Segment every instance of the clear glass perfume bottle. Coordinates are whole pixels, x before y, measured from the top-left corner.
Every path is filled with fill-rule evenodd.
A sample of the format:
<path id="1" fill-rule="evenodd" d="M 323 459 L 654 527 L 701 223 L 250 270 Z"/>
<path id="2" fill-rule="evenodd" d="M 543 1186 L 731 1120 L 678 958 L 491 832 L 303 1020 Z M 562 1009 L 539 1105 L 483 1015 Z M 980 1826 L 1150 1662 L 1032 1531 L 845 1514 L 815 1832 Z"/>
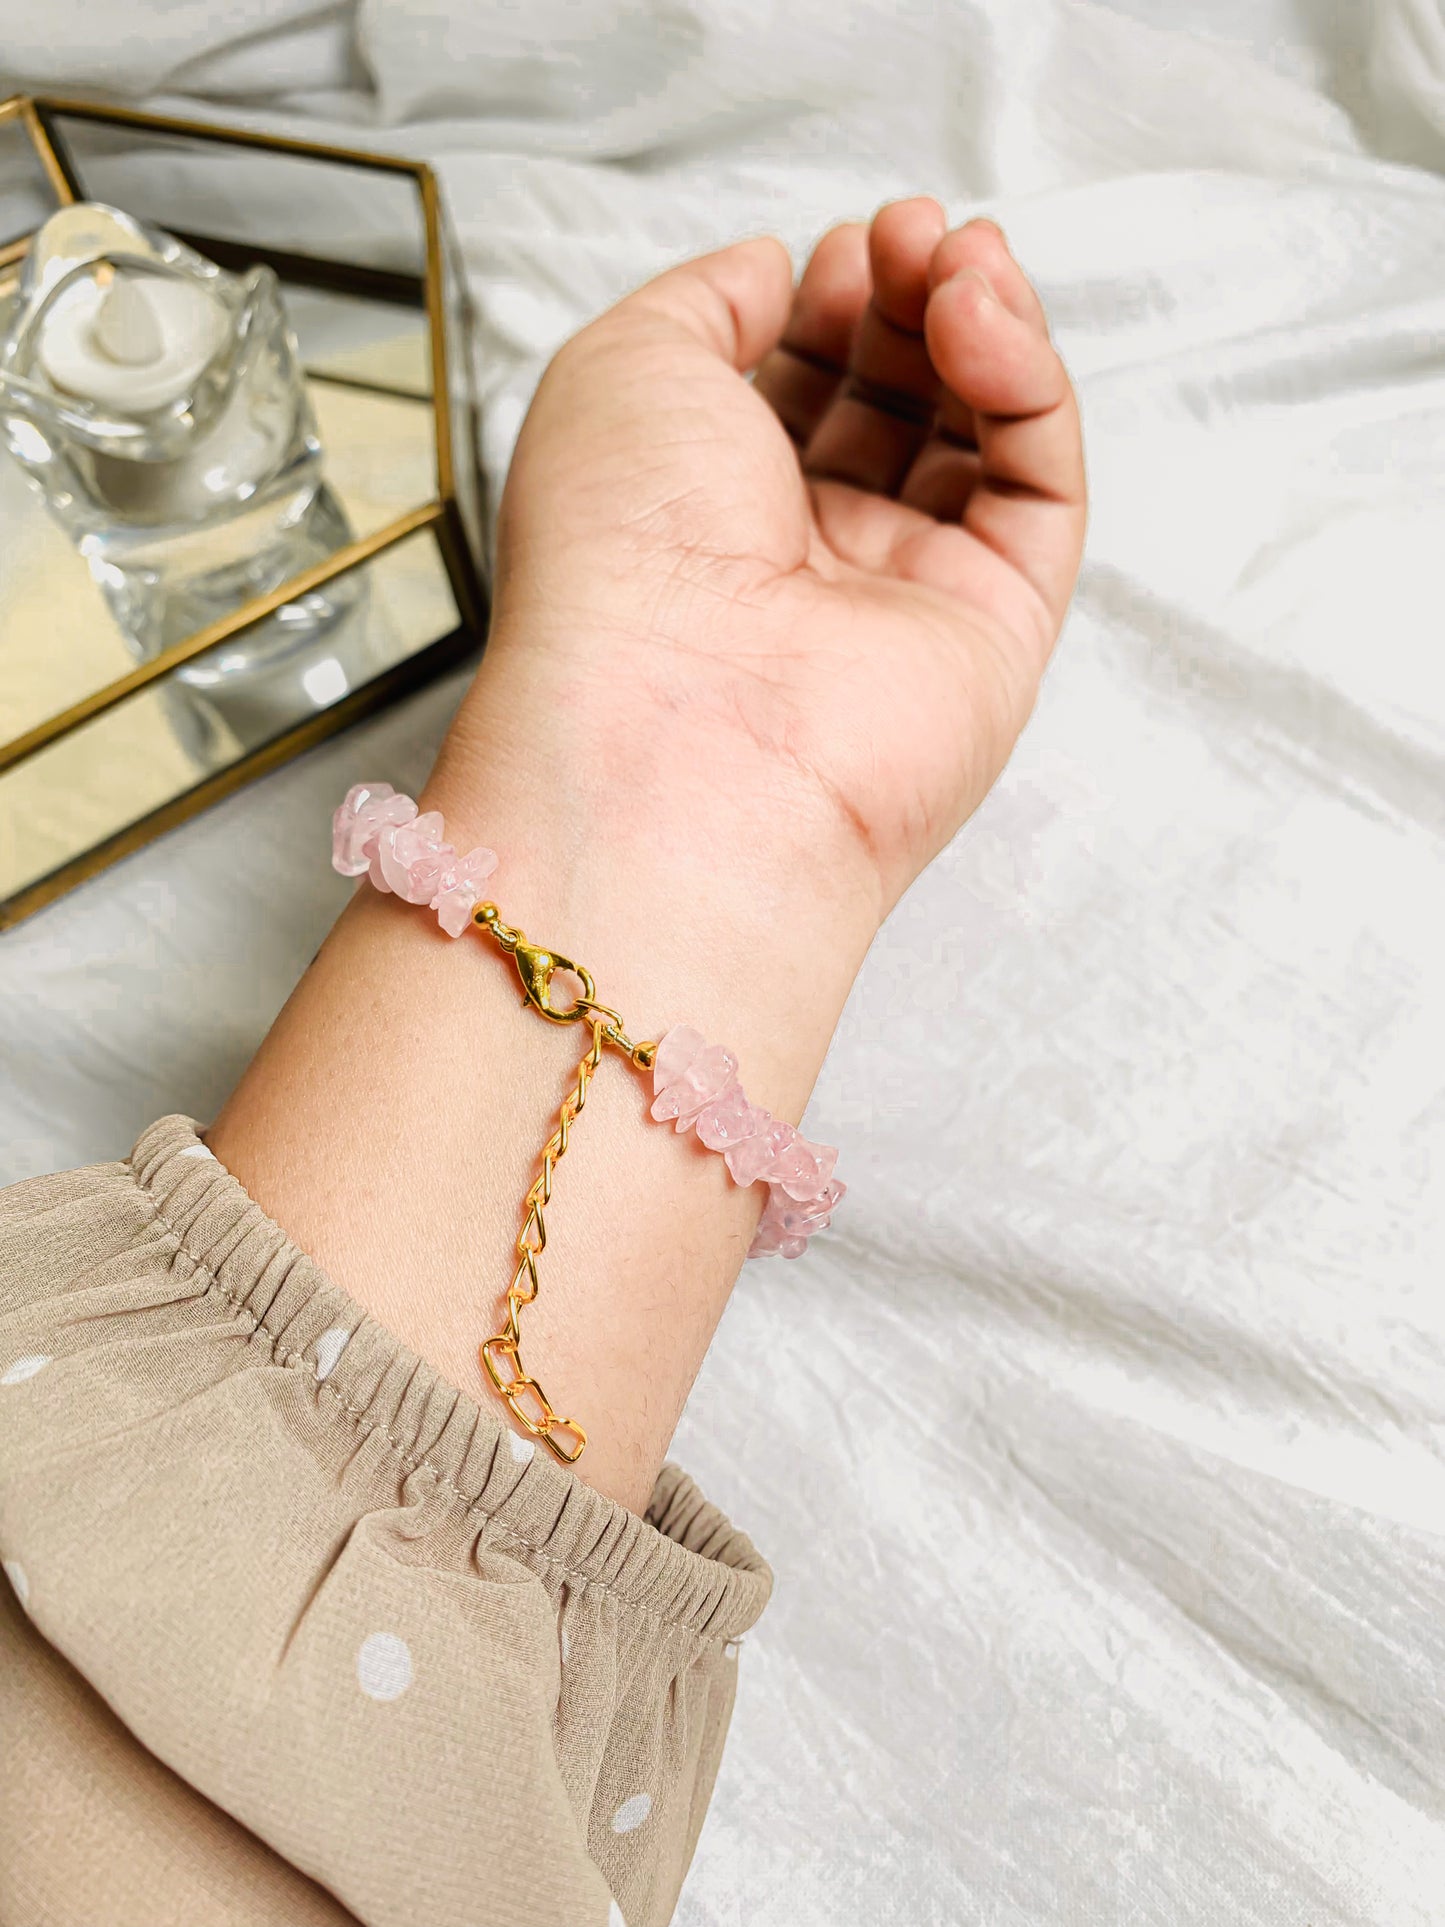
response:
<path id="1" fill-rule="evenodd" d="M 131 647 L 144 660 L 290 579 L 352 539 L 345 513 L 323 477 L 321 448 L 275 275 L 261 266 L 242 276 L 227 273 L 174 238 L 109 207 L 85 202 L 59 210 L 35 236 L 0 353 L 0 437 L 44 493 L 49 510 L 77 543 Z M 310 645 L 355 609 L 363 588 L 354 572 L 287 606 L 233 639 L 223 654 L 226 677 L 238 677 Z M 201 674 L 214 685 L 218 668 L 209 663 Z"/>

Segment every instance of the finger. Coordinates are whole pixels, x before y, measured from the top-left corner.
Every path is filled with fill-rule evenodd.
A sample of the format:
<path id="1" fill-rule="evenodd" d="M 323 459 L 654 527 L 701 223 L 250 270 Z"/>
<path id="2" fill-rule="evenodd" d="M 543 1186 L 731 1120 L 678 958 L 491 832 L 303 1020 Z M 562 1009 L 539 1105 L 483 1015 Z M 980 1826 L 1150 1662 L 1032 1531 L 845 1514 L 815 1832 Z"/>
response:
<path id="1" fill-rule="evenodd" d="M 1084 524 L 1085 486 L 1078 410 L 1068 377 L 1049 339 L 998 300 L 989 281 L 969 267 L 932 290 L 924 328 L 936 370 L 957 402 L 974 411 L 982 471 L 968 495 L 963 517 L 964 527 L 1013 566 L 1036 589 L 1055 625 L 1062 617 L 1077 571 Z"/>
<path id="2" fill-rule="evenodd" d="M 1083 474 L 1077 415 L 1069 379 L 1051 342 L 1007 309 L 982 274 L 968 268 L 933 291 L 927 308 L 926 333 L 932 358 L 953 402 L 973 412 L 987 480 L 1014 489 L 1068 502 L 1082 502 Z"/>
<path id="3" fill-rule="evenodd" d="M 897 489 L 931 426 L 939 384 L 922 331 L 929 298 L 928 265 L 946 227 L 943 211 L 934 200 L 920 199 L 889 205 L 876 216 L 868 236 L 874 295 L 856 331 L 848 377 L 823 417 L 806 451 L 804 466 L 811 475 L 847 481 L 866 490 L 889 494 Z"/>
<path id="4" fill-rule="evenodd" d="M 943 521 L 962 521 L 973 491 L 982 474 L 976 411 L 946 387 L 942 393 L 934 435 L 920 450 L 899 492 L 899 499 Z M 1011 252 L 1001 228 L 981 216 L 949 232 L 937 245 L 929 267 L 930 290 L 968 267 L 980 271 L 1009 311 L 1046 336 L 1048 331 L 1043 305 Z"/>
<path id="5" fill-rule="evenodd" d="M 595 326 L 606 327 L 618 319 L 625 327 L 648 315 L 687 334 L 742 372 L 752 369 L 776 345 L 787 322 L 792 296 L 792 267 L 785 247 L 774 238 L 750 239 L 687 262 L 660 275 L 617 305 Z"/>
<path id="6" fill-rule="evenodd" d="M 1044 306 L 1010 249 L 1003 231 L 990 219 L 978 217 L 946 234 L 934 252 L 928 272 L 931 290 L 969 267 L 981 272 L 1006 308 L 1044 334 L 1048 332 Z"/>
<path id="7" fill-rule="evenodd" d="M 818 242 L 799 282 L 781 343 L 760 364 L 753 385 L 772 406 L 788 432 L 800 446 L 806 444 L 847 372 L 854 336 L 869 299 L 871 287 L 866 227 L 861 223 L 849 223 L 831 229 Z"/>

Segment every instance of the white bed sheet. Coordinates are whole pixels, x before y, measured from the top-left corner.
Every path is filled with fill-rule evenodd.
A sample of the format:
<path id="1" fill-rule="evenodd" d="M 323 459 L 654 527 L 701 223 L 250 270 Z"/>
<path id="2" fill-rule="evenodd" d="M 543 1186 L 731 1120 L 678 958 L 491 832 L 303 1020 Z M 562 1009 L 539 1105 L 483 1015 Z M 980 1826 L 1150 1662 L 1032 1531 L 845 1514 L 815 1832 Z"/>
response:
<path id="1" fill-rule="evenodd" d="M 1039 710 L 997 792 L 905 902 L 870 956 L 810 1112 L 854 1187 L 836 1230 L 800 1265 L 748 1269 L 687 1413 L 677 1451 L 774 1558 L 777 1599 L 743 1656 L 736 1729 L 678 1919 L 687 1927 L 836 1927 L 836 1922 L 1407 1927 L 1445 1919 L 1445 1300 L 1442 1291 L 1445 368 L 1445 22 L 1433 0 L 1355 7 L 1285 0 L 976 0 L 974 5 L 479 4 L 366 0 L 360 14 L 287 5 L 69 7 L 0 1 L 0 64 L 16 78 L 190 92 L 437 160 L 482 305 L 488 463 L 499 476 L 539 364 L 574 325 L 665 261 L 762 226 L 802 248 L 822 225 L 911 190 L 998 215 L 1043 289 L 1084 402 L 1095 500 L 1088 567 Z M 452 680 L 266 781 L 0 940 L 0 1158 L 5 1178 L 117 1153 L 161 1110 L 214 1108 L 342 902 L 317 826 L 358 771 L 418 782 L 457 696 Z"/>

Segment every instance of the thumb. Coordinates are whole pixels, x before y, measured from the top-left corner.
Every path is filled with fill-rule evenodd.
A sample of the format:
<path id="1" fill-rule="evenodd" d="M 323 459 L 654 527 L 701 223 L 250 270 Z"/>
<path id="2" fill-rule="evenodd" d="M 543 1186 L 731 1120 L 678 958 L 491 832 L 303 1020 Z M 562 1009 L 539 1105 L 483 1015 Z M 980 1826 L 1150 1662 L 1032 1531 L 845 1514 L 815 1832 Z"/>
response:
<path id="1" fill-rule="evenodd" d="M 793 301 L 791 266 L 786 250 L 775 240 L 749 240 L 675 267 L 634 292 L 578 334 L 556 355 L 537 392 L 516 449 L 501 509 L 498 532 L 498 576 L 536 537 L 576 561 L 585 548 L 592 568 L 625 569 L 642 553 L 674 560 L 701 546 L 718 557 L 765 559 L 770 567 L 794 566 L 806 550 L 806 507 L 795 453 L 771 409 L 743 377 L 780 339 Z"/>
<path id="2" fill-rule="evenodd" d="M 665 321 L 742 372 L 752 369 L 780 340 L 792 306 L 793 280 L 790 258 L 782 243 L 771 237 L 745 240 L 687 262 L 660 275 L 619 303 L 602 321 L 627 325 L 649 315 Z"/>

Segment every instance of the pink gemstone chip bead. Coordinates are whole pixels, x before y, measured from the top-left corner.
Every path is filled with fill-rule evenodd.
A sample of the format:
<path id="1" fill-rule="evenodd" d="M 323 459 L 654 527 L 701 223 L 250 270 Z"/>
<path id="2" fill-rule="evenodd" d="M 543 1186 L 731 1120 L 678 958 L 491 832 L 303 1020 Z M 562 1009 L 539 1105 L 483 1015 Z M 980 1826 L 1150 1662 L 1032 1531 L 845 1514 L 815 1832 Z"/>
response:
<path id="1" fill-rule="evenodd" d="M 378 890 L 433 909 L 444 932 L 455 938 L 465 932 L 485 881 L 497 867 L 496 853 L 481 846 L 460 857 L 444 839 L 442 817 L 436 812 L 419 813 L 415 802 L 384 783 L 355 784 L 333 816 L 333 867 L 344 876 L 367 875 Z"/>
<path id="2" fill-rule="evenodd" d="M 382 892 L 392 891 L 404 901 L 429 905 L 443 871 L 454 861 L 456 852 L 443 838 L 443 820 L 437 811 L 415 815 L 409 823 L 383 825 L 376 838 L 369 872 L 372 883 Z"/>
<path id="3" fill-rule="evenodd" d="M 409 797 L 398 795 L 389 784 L 379 783 L 354 785 L 333 816 L 333 867 L 343 876 L 358 877 L 368 872 L 378 836 L 383 827 L 408 823 L 418 815 L 417 806 Z"/>
<path id="4" fill-rule="evenodd" d="M 739 1083 L 735 1079 L 722 1092 L 703 1107 L 694 1120 L 697 1136 L 706 1147 L 725 1155 L 744 1141 L 753 1137 L 761 1127 L 765 1115 L 748 1101 Z"/>
<path id="5" fill-rule="evenodd" d="M 700 1033 L 688 1026 L 675 1026 L 660 1040 L 653 1066 L 654 1096 L 650 1114 L 659 1121 L 674 1121 L 679 1133 L 693 1127 L 705 1147 L 722 1153 L 734 1182 L 744 1187 L 760 1181 L 768 1182 L 769 1195 L 749 1256 L 800 1256 L 813 1232 L 826 1229 L 846 1187 L 832 1176 L 838 1156 L 834 1148 L 812 1144 L 791 1125 L 750 1104 L 737 1080 L 737 1059 L 723 1047 L 706 1045 Z"/>
<path id="6" fill-rule="evenodd" d="M 722 1046 L 704 1046 L 695 1053 L 673 1081 L 659 1089 L 654 1075 L 655 1100 L 650 1113 L 658 1121 L 676 1120 L 675 1127 L 680 1134 L 691 1127 L 700 1115 L 736 1083 L 737 1059 Z"/>

